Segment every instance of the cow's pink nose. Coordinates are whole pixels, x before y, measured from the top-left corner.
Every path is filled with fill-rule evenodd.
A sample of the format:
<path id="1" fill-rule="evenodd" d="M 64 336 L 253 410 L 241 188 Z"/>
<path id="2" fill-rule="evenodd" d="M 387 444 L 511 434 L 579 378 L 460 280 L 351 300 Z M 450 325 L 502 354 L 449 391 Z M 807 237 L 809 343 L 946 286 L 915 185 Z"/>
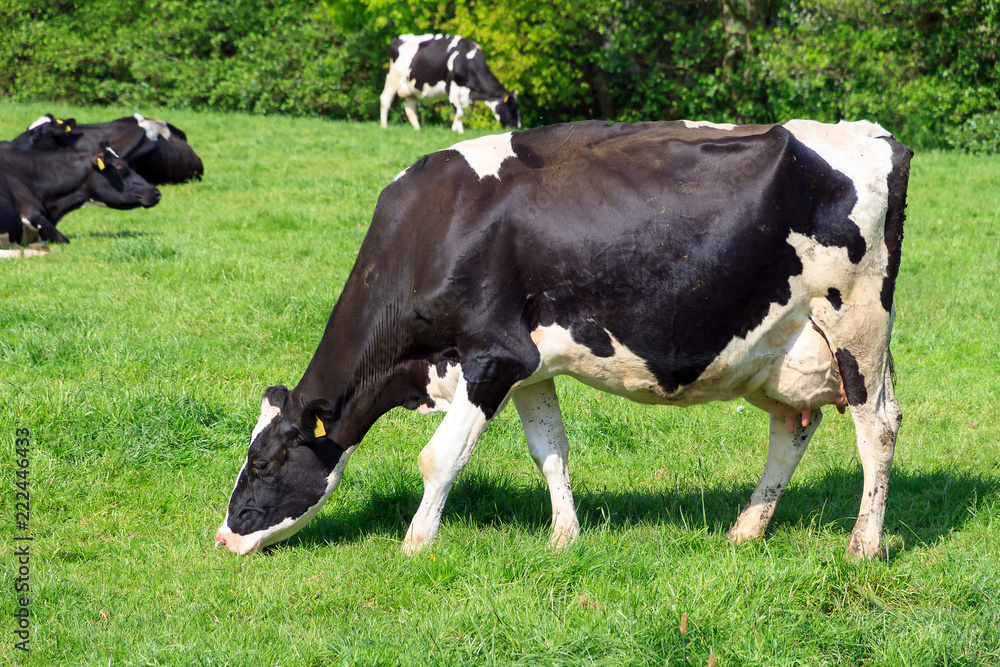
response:
<path id="1" fill-rule="evenodd" d="M 230 551 L 234 553 L 238 553 L 239 541 L 239 536 L 231 532 L 224 533 L 220 532 L 215 536 L 215 543 L 216 547 L 225 546 Z"/>
<path id="2" fill-rule="evenodd" d="M 215 538 L 215 545 L 218 547 L 224 545 L 230 552 L 243 555 L 249 555 L 255 552 L 259 546 L 260 540 L 252 543 L 241 536 L 232 532 L 218 532 Z"/>

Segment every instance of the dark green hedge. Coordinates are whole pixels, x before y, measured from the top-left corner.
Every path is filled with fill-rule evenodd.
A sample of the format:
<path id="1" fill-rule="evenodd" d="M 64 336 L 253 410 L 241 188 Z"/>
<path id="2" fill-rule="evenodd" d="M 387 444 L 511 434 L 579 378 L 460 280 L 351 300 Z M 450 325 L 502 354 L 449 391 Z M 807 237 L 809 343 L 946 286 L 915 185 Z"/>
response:
<path id="1" fill-rule="evenodd" d="M 495 72 L 509 88 L 516 88 L 527 125 L 584 118 L 641 119 L 703 118 L 723 122 L 767 122 L 796 116 L 828 120 L 867 118 L 880 122 L 909 143 L 925 146 L 962 145 L 963 136 L 980 136 L 990 114 L 998 112 L 1000 5 L 996 0 L 960 0 L 932 4 L 921 0 L 579 0 L 573 4 L 557 0 L 315 0 L 70 0 L 46 3 L 6 0 L 0 20 L 0 96 L 17 100 L 62 100 L 76 103 L 205 108 L 376 120 L 390 37 L 401 32 L 445 31 L 465 35 L 482 43 Z M 420 108 L 425 120 L 450 116 L 446 104 L 434 109 Z M 495 124 L 482 107 L 470 123 Z M 975 138 L 977 151 L 991 142 Z"/>

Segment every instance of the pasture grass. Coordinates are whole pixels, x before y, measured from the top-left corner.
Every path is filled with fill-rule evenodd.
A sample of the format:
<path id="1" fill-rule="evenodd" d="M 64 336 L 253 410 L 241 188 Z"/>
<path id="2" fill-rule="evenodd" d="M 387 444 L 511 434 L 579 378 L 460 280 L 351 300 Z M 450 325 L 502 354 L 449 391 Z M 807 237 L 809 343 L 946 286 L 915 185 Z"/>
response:
<path id="1" fill-rule="evenodd" d="M 71 213 L 59 225 L 72 242 L 41 258 L 0 263 L 0 476 L 3 480 L 0 663 L 35 665 L 708 665 L 820 665 L 983 665 L 1000 663 L 1000 432 L 995 415 L 1000 391 L 1000 158 L 933 152 L 914 157 L 893 346 L 904 424 L 899 438 L 886 520 L 888 561 L 853 564 L 842 555 L 860 501 L 861 477 L 850 419 L 829 410 L 762 542 L 734 547 L 723 537 L 757 481 L 764 460 L 767 420 L 761 412 L 736 402 L 680 410 L 639 406 L 562 379 L 558 382 L 571 447 L 571 468 L 583 531 L 576 545 L 559 553 L 547 548 L 550 514 L 546 490 L 526 451 L 517 414 L 510 407 L 492 424 L 448 501 L 438 543 L 415 557 L 400 556 L 399 545 L 422 492 L 415 458 L 441 418 L 395 410 L 379 421 L 353 457 L 343 482 L 320 515 L 297 536 L 260 554 L 240 559 L 211 545 L 267 385 L 294 385 L 310 359 L 364 234 L 380 189 L 419 156 L 457 141 L 447 127 L 410 127 L 169 110 L 141 110 L 183 128 L 206 165 L 202 182 L 163 188 L 163 201 L 153 209 L 124 212 L 90 208 Z M 14 535 L 31 535 L 31 654 L 15 650 Z M 0 136 L 12 137 L 46 111 L 96 123 L 134 110 L 0 103 Z M 31 427 L 31 516 L 27 533 L 14 529 L 15 428 Z"/>

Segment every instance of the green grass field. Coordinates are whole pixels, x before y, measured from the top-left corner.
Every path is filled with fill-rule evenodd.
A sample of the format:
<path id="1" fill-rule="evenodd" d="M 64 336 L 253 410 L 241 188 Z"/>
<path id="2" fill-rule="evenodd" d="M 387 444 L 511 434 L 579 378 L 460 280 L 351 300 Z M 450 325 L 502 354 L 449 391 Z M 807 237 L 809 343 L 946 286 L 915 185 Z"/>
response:
<path id="1" fill-rule="evenodd" d="M 320 515 L 297 536 L 263 553 L 242 559 L 212 546 L 266 386 L 296 383 L 310 359 L 368 225 L 380 189 L 416 158 L 458 140 L 445 126 L 412 129 L 312 120 L 142 109 L 183 128 L 206 165 L 203 182 L 162 188 L 163 201 L 153 209 L 127 212 L 88 208 L 69 214 L 58 226 L 73 241 L 44 257 L 0 262 L 0 534 L 0 665 L 709 665 L 866 665 L 987 665 L 1000 663 L 1000 282 L 1000 158 L 918 152 L 913 163 L 893 348 L 904 420 L 897 447 L 886 520 L 888 561 L 856 564 L 842 557 L 862 489 L 851 418 L 829 410 L 763 541 L 734 548 L 724 536 L 760 476 L 766 450 L 767 418 L 739 401 L 680 410 L 639 406 L 565 380 L 559 383 L 583 534 L 563 553 L 548 549 L 548 492 L 527 453 L 518 418 L 511 406 L 492 424 L 450 497 L 437 543 L 414 558 L 398 550 L 422 489 L 415 459 L 441 418 L 396 410 L 383 417 L 353 456 L 344 481 Z M 96 123 L 135 111 L 0 103 L 0 137 L 11 138 L 44 112 Z M 30 519 L 25 529 L 15 527 L 16 429 L 30 428 Z M 30 649 L 17 651 L 18 581 L 18 536 L 30 536 Z"/>

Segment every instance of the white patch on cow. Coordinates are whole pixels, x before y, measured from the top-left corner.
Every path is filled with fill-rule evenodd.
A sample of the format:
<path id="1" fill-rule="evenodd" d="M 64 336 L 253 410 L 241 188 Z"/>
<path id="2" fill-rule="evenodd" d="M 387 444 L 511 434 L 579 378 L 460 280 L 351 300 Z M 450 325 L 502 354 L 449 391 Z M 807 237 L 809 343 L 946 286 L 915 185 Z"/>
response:
<path id="1" fill-rule="evenodd" d="M 421 35 L 406 34 L 399 36 L 402 41 L 398 48 L 398 56 L 392 64 L 393 68 L 399 72 L 404 73 L 404 78 L 408 78 L 413 59 L 421 44 L 436 38 L 432 35 L 428 34 Z"/>
<path id="2" fill-rule="evenodd" d="M 139 125 L 144 131 L 148 139 L 152 141 L 157 141 L 161 136 L 165 139 L 169 139 L 171 134 L 167 123 L 161 120 L 147 119 L 137 113 L 133 115 Z"/>
<path id="3" fill-rule="evenodd" d="M 447 68 L 449 72 L 454 72 L 454 62 L 458 55 L 458 51 L 454 51 L 449 55 L 447 62 Z"/>
<path id="4" fill-rule="evenodd" d="M 495 100 L 488 100 L 483 102 L 492 112 L 498 122 L 500 121 L 500 117 L 497 109 L 499 105 L 499 101 Z"/>
<path id="5" fill-rule="evenodd" d="M 447 412 L 451 406 L 461 374 L 461 368 L 459 364 L 450 364 L 446 367 L 444 375 L 439 375 L 436 366 L 430 366 L 427 393 L 434 402 L 434 407 L 422 405 L 417 408 L 421 414 L 430 414 L 436 412 Z"/>
<path id="6" fill-rule="evenodd" d="M 596 356 L 589 347 L 573 340 L 571 331 L 557 324 L 539 327 L 530 334 L 541 356 L 540 366 L 522 386 L 547 378 L 562 374 L 570 375 L 595 388 L 643 403 L 673 402 L 649 370 L 644 360 L 632 352 L 608 332 L 615 353 L 609 357 Z"/>
<path id="7" fill-rule="evenodd" d="M 226 545 L 229 550 L 240 555 L 249 555 L 262 548 L 286 539 L 296 533 L 316 516 L 329 497 L 336 489 L 343 477 L 349 457 L 357 447 L 355 445 L 346 451 L 327 479 L 327 486 L 321 499 L 301 516 L 297 518 L 289 517 L 280 522 L 275 526 L 246 535 L 234 535 L 228 526 L 228 513 L 217 534 L 219 536 L 227 536 Z"/>
<path id="8" fill-rule="evenodd" d="M 459 36 L 453 36 L 446 51 L 452 51 L 456 49 L 459 43 L 462 38 Z"/>
<path id="9" fill-rule="evenodd" d="M 888 186 L 887 175 L 891 169 L 892 149 L 888 142 L 877 139 L 892 136 L 879 125 L 868 121 L 847 122 L 842 121 L 836 125 L 829 125 L 807 120 L 793 120 L 782 124 L 797 139 L 820 155 L 831 167 L 844 174 L 854 182 L 858 200 L 849 218 L 858 224 L 869 248 L 868 256 L 884 258 L 883 248 L 873 254 L 870 249 L 882 245 L 883 226 L 870 221 L 884 220 L 888 199 Z"/>
<path id="10" fill-rule="evenodd" d="M 405 98 L 434 99 L 444 97 L 447 93 L 447 84 L 444 80 L 431 85 L 425 82 L 421 88 L 417 86 L 416 79 L 407 79 L 399 83 L 397 94 Z"/>
<path id="11" fill-rule="evenodd" d="M 28 129 L 29 131 L 48 123 L 52 122 L 48 116 L 43 116 L 38 119 L 29 125 Z"/>
<path id="12" fill-rule="evenodd" d="M 395 182 L 405 175 L 409 168 L 410 167 L 408 167 L 406 168 L 405 168 L 396 175 L 392 180 L 392 182 Z"/>
<path id="13" fill-rule="evenodd" d="M 708 121 L 697 121 L 683 120 L 685 127 L 689 129 L 707 128 L 730 131 L 736 128 L 736 125 L 727 123 L 716 123 Z"/>
<path id="14" fill-rule="evenodd" d="M 449 94 L 449 100 L 456 108 L 456 114 L 459 116 L 465 115 L 460 112 L 472 104 L 471 93 L 471 89 L 462 85 L 453 84 L 450 89 Z"/>
<path id="15" fill-rule="evenodd" d="M 262 430 L 274 421 L 280 413 L 280 408 L 270 403 L 266 397 L 262 400 L 259 418 L 252 432 L 250 443 L 252 444 Z"/>
<path id="16" fill-rule="evenodd" d="M 473 60 L 475 56 L 478 51 L 479 47 L 475 46 L 474 48 L 469 51 L 466 55 L 466 57 L 469 61 Z"/>
<path id="17" fill-rule="evenodd" d="M 508 132 L 503 134 L 486 136 L 457 143 L 447 150 L 455 150 L 462 155 L 475 172 L 480 180 L 488 176 L 499 178 L 499 171 L 503 161 L 509 158 L 516 157 L 511 145 L 512 133 Z"/>
<path id="18" fill-rule="evenodd" d="M 40 229 L 40 226 L 33 225 L 31 221 L 27 218 L 22 216 L 21 218 L 22 224 L 25 228 L 36 231 Z"/>

